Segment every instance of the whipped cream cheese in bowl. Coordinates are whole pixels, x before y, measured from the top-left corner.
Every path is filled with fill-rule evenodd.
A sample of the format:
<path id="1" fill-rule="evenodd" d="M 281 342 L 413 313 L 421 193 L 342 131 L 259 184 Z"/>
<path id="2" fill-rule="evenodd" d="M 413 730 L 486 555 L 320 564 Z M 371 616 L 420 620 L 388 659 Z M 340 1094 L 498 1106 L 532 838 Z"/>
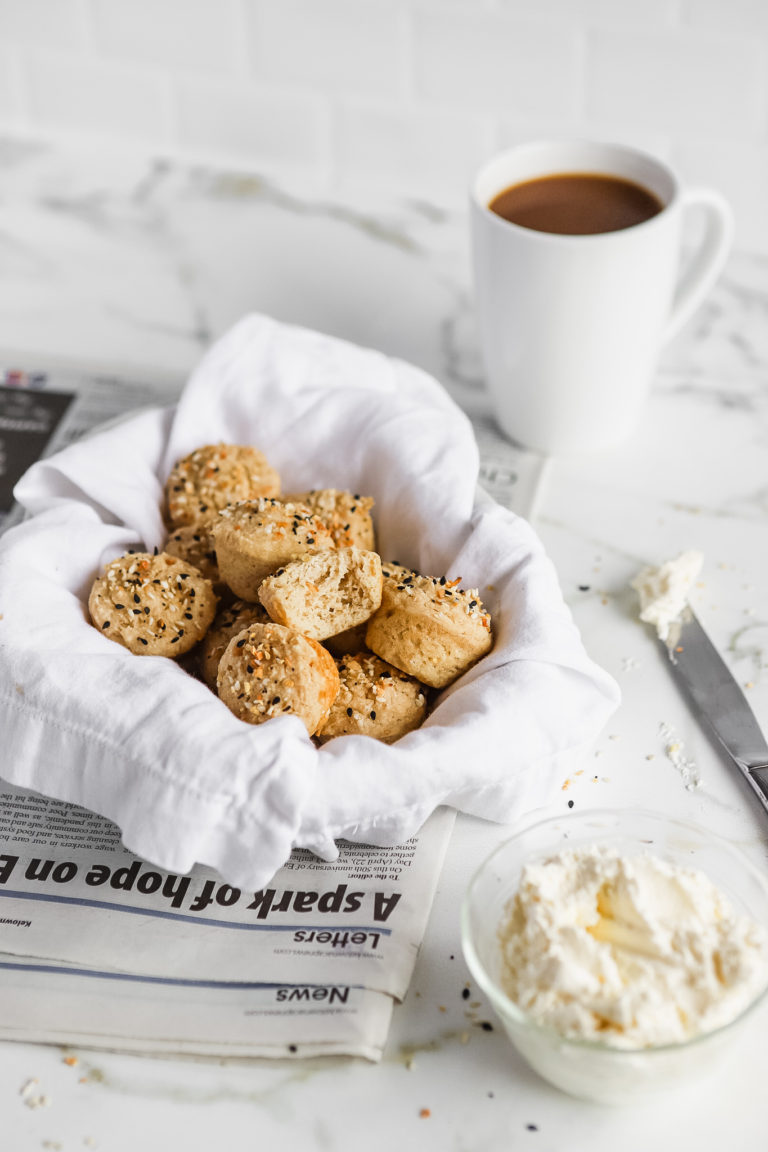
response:
<path id="1" fill-rule="evenodd" d="M 768 985 L 768 879 L 740 850 L 704 828 L 645 811 L 594 810 L 527 825 L 493 853 L 472 879 L 462 908 L 462 940 L 467 963 L 519 1052 L 538 1073 L 563 1090 L 586 1099 L 619 1104 L 709 1073 L 731 1048 L 765 996 Z"/>

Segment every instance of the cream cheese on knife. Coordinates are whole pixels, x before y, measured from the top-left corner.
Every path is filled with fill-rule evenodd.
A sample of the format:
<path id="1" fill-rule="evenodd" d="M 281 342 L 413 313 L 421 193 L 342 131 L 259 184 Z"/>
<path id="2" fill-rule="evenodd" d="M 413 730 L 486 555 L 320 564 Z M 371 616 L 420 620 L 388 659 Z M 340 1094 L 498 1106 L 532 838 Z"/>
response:
<path id="1" fill-rule="evenodd" d="M 631 587 L 637 591 L 640 597 L 640 620 L 655 626 L 660 641 L 667 642 L 674 623 L 678 621 L 688 601 L 689 594 L 700 572 L 703 562 L 703 554 L 694 550 L 689 550 L 656 568 L 646 566 L 631 583 Z"/>

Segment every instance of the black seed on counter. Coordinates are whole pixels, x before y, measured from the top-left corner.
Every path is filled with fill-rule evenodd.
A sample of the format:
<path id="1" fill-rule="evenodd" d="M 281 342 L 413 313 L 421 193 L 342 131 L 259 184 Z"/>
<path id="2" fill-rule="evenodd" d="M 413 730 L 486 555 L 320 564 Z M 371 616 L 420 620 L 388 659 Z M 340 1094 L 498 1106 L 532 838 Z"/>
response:
<path id="1" fill-rule="evenodd" d="M 568 806 L 569 808 L 573 808 L 574 806 L 574 802 L 573 800 L 569 800 L 568 802 Z"/>
<path id="2" fill-rule="evenodd" d="M 483 1031 L 492 1032 L 494 1029 L 493 1025 L 487 1021 L 483 1021 L 480 1025 Z"/>
<path id="3" fill-rule="evenodd" d="M 465 987 L 462 991 L 461 995 L 464 1000 L 468 1000 L 471 994 L 470 989 Z"/>
<path id="4" fill-rule="evenodd" d="M 587 592 L 590 590 L 590 586 L 585 584 L 578 586 L 578 590 L 582 592 Z"/>
<path id="5" fill-rule="evenodd" d="M 539 1130 L 537 1125 L 535 1124 L 527 1124 L 526 1127 L 528 1131 L 537 1131 Z"/>

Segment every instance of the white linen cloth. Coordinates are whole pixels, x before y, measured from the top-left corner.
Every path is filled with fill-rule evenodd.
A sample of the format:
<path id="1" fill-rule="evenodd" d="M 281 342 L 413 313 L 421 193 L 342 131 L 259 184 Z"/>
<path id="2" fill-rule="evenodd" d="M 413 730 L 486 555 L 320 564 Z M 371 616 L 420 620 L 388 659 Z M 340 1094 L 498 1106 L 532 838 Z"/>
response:
<path id="1" fill-rule="evenodd" d="M 390 846 L 412 836 L 435 807 L 443 804 L 493 820 L 508 821 L 552 797 L 576 755 L 592 742 L 619 701 L 617 685 L 588 658 L 560 591 L 554 570 L 529 524 L 477 492 L 478 452 L 469 422 L 436 381 L 410 365 L 323 335 L 254 315 L 243 320 L 206 354 L 174 409 L 144 411 L 31 467 L 14 493 L 32 517 L 0 539 L 0 774 L 9 781 L 99 812 L 120 826 L 126 846 L 157 866 L 183 874 L 197 862 L 215 867 L 228 883 L 247 889 L 263 887 L 298 845 L 331 861 L 338 837 Z M 389 747 L 365 737 L 340 737 L 317 749 L 296 717 L 283 716 L 254 727 L 239 720 L 204 686 L 167 658 L 135 656 L 89 624 L 87 594 L 102 566 L 131 547 L 162 548 L 167 535 L 161 513 L 164 480 L 175 460 L 199 446 L 220 441 L 255 444 L 279 471 L 286 492 L 331 486 L 373 496 L 379 550 L 384 558 L 476 587 L 493 617 L 494 649 L 444 693 L 423 727 Z"/>

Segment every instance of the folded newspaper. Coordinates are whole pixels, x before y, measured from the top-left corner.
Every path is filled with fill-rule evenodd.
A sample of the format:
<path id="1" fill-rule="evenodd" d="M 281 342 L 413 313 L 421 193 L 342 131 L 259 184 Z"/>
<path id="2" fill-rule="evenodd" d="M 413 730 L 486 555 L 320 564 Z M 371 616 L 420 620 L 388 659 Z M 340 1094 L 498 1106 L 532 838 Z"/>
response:
<path id="1" fill-rule="evenodd" d="M 411 841 L 393 849 L 342 843 L 338 860 L 328 863 L 297 850 L 265 889 L 249 893 L 225 884 L 213 870 L 200 867 L 183 876 L 160 871 L 123 848 L 118 827 L 87 810 L 5 784 L 0 778 L 0 1039 L 75 1044 L 135 1052 L 219 1056 L 301 1057 L 341 1053 L 379 1060 L 385 1044 L 394 1002 L 406 993 L 456 814 L 439 808 Z M 9 495 L 16 478 L 37 456 L 55 451 L 100 425 L 144 406 L 174 402 L 177 386 L 84 375 L 15 373 L 8 373 L 0 385 L 0 492 L 7 496 L 0 510 L 0 532 L 19 519 Z M 536 461 L 518 454 L 487 426 L 479 436 L 483 457 L 482 481 L 502 503 L 525 503 L 535 482 Z"/>
<path id="2" fill-rule="evenodd" d="M 214 871 L 202 867 L 182 876 L 159 871 L 122 848 L 119 829 L 103 818 L 71 805 L 5 785 L 0 788 L 0 1038 L 88 1045 L 138 1051 L 231 1056 L 298 1056 L 346 1054 L 378 1059 L 383 1051 L 393 1004 L 407 989 L 455 815 L 445 808 L 433 815 L 415 839 L 393 850 L 342 844 L 339 860 L 327 865 L 306 852 L 297 851 L 265 890 L 247 893 L 223 883 Z"/>

